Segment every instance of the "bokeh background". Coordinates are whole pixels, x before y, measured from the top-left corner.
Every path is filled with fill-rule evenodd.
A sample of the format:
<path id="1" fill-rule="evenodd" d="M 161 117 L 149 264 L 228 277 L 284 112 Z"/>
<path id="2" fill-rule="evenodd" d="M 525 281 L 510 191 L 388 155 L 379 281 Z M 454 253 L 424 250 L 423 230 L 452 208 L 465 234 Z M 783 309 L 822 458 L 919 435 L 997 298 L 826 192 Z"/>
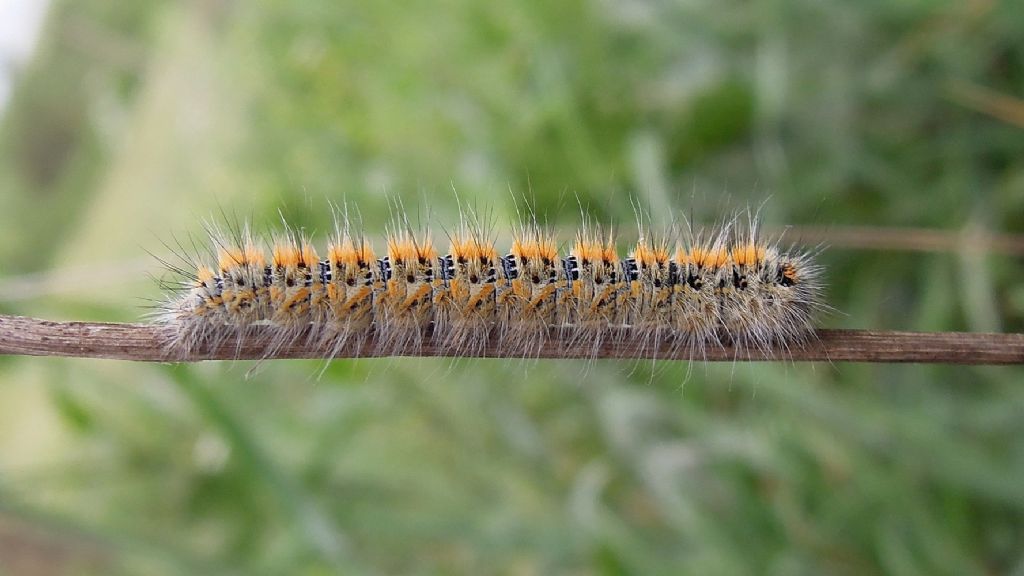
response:
<path id="1" fill-rule="evenodd" d="M 885 329 L 1019 331 L 1024 327 L 1024 269 L 1021 253 L 986 249 L 978 237 L 1024 231 L 1024 3 L 1014 1 L 664 0 L 474 2 L 51 0 L 33 50 L 1 63 L 10 87 L 0 116 L 0 311 L 55 319 L 136 321 L 155 297 L 164 240 L 202 232 L 202 222 L 224 210 L 272 230 L 281 216 L 315 234 L 331 229 L 328 201 L 357 205 L 368 231 L 384 230 L 395 197 L 437 231 L 457 220 L 456 199 L 492 210 L 499 229 L 514 221 L 513 195 L 529 196 L 549 222 L 572 230 L 580 208 L 629 232 L 636 201 L 661 218 L 674 210 L 711 220 L 734 208 L 760 204 L 767 225 L 844 232 L 825 239 L 830 326 Z M 333 362 L 321 375 L 317 362 L 222 363 L 173 367 L 85 360 L 0 357 L 0 574 L 1024 574 L 1024 370 L 1010 367 L 661 363 L 404 359 Z M 872 250 L 858 247 L 858 240 L 884 240 Z M 9 19 L 7 33 L 30 24 Z"/>

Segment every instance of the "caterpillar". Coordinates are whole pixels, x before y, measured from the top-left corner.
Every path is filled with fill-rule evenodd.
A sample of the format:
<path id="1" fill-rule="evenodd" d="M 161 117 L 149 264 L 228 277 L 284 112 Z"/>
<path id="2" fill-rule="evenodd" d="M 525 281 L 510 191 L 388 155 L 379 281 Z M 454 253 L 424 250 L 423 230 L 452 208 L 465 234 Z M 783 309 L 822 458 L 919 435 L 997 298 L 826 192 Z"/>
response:
<path id="1" fill-rule="evenodd" d="M 569 341 L 597 356 L 604 341 L 631 342 L 642 356 L 644 348 L 667 345 L 698 361 L 709 347 L 730 345 L 740 350 L 764 350 L 800 345 L 814 337 L 814 316 L 822 309 L 822 268 L 815 260 L 816 252 L 781 245 L 780 239 L 761 238 L 757 214 L 737 215 L 708 231 L 686 225 L 655 233 L 641 226 L 636 240 L 621 257 L 615 231 L 585 220 L 566 250 L 554 232 L 531 215 L 514 227 L 508 252 L 499 252 L 493 227 L 468 210 L 448 236 L 447 252 L 441 254 L 428 231 L 415 231 L 405 218 L 397 218 L 385 232 L 383 253 L 376 252 L 368 238 L 336 210 L 336 224 L 322 257 L 307 234 L 287 227 L 262 241 L 246 225 L 225 230 L 209 224 L 210 247 L 187 256 L 179 249 L 180 265 L 165 264 L 179 276 L 156 314 L 157 321 L 171 328 L 170 346 L 186 352 L 227 339 L 258 341 L 266 357 L 297 340 L 323 350 L 329 359 L 370 345 L 376 355 L 414 352 L 428 337 L 449 356 L 476 356 L 490 343 L 498 343 L 504 357 L 533 357 L 554 340 Z"/>

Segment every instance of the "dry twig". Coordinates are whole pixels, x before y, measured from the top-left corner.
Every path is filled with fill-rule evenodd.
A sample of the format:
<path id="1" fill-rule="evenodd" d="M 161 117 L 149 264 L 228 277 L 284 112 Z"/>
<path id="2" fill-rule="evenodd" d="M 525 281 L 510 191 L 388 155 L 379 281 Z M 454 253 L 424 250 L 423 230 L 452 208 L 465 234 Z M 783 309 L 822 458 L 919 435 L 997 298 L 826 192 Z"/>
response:
<path id="1" fill-rule="evenodd" d="M 1024 364 L 1024 334 L 966 333 L 948 332 L 932 333 L 857 330 L 819 330 L 815 341 L 800 347 L 773 350 L 770 354 L 727 347 L 712 347 L 707 350 L 703 359 L 709 361 L 746 361 L 750 360 L 978 364 Z M 16 316 L 0 316 L 0 355 L 54 356 L 113 359 L 152 362 L 189 362 L 209 360 L 262 359 L 266 353 L 254 337 L 243 341 L 232 339 L 195 350 L 187 356 L 167 348 L 168 334 L 166 327 L 156 325 L 71 322 L 55 322 Z M 632 343 L 606 342 L 598 350 L 596 358 L 634 358 L 689 359 L 686 351 L 675 350 L 669 343 L 657 348 L 648 347 L 642 350 Z M 538 353 L 541 358 L 594 358 L 589 346 L 555 340 Z M 269 358 L 324 358 L 325 352 L 300 343 L 284 346 Z M 443 356 L 450 355 L 427 336 L 420 344 L 393 354 L 400 356 Z M 337 358 L 380 356 L 371 338 L 361 348 L 341 351 Z M 495 343 L 488 343 L 479 357 L 502 357 L 502 349 Z"/>

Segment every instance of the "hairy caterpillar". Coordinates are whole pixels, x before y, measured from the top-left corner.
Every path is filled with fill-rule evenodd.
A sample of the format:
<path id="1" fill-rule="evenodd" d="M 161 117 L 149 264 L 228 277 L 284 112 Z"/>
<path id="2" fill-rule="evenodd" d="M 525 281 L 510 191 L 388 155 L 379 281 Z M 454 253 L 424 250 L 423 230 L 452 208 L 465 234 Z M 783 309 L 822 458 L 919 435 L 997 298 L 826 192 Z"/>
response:
<path id="1" fill-rule="evenodd" d="M 815 312 L 821 309 L 821 269 L 810 253 L 759 237 L 757 216 L 735 217 L 710 231 L 697 231 L 689 225 L 655 235 L 641 227 L 638 241 L 620 258 L 614 231 L 585 221 L 567 250 L 560 250 L 554 233 L 531 216 L 514 229 L 510 249 L 504 255 L 497 250 L 494 229 L 469 212 L 448 235 L 448 251 L 442 255 L 427 232 L 415 232 L 403 216 L 387 230 L 382 255 L 342 214 L 322 258 L 307 235 L 286 228 L 266 242 L 254 236 L 246 226 L 225 232 L 211 225 L 208 255 L 184 256 L 182 265 L 170 267 L 182 277 L 156 317 L 173 329 L 173 346 L 186 351 L 227 338 L 258 339 L 268 358 L 280 347 L 300 339 L 334 357 L 349 347 L 362 348 L 372 342 L 376 354 L 414 351 L 428 336 L 450 356 L 476 355 L 490 342 L 499 342 L 504 356 L 534 356 L 552 340 L 570 341 L 597 355 L 603 341 L 612 340 L 633 342 L 641 353 L 645 347 L 669 345 L 698 360 L 709 347 L 731 345 L 741 349 L 787 348 L 813 338 Z"/>

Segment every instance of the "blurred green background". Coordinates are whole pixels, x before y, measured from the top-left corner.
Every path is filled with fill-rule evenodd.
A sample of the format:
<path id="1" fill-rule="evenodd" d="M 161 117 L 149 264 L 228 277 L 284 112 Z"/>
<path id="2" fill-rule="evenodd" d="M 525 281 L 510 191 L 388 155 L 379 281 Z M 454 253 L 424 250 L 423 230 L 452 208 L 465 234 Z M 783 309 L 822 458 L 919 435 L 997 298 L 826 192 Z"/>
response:
<path id="1" fill-rule="evenodd" d="M 1024 234 L 1024 3 L 1012 1 L 662 0 L 475 2 L 53 0 L 35 54 L 21 69 L 0 123 L 0 312 L 57 319 L 134 321 L 158 292 L 159 265 L 145 254 L 173 236 L 193 234 L 222 208 L 271 229 L 280 215 L 318 235 L 331 229 L 328 199 L 358 205 L 368 231 L 384 230 L 390 197 L 430 210 L 433 229 L 456 222 L 455 187 L 462 201 L 492 208 L 500 229 L 514 218 L 512 194 L 531 196 L 549 221 L 571 229 L 579 219 L 576 196 L 596 217 L 630 228 L 634 198 L 660 216 L 674 209 L 712 220 L 726 209 L 761 204 L 769 225 L 915 228 Z M 99 361 L 0 357 L 0 574 L 1024 574 L 1024 372 L 1019 368 L 956 368 L 943 366 L 528 362 L 406 359 L 333 362 L 318 380 L 318 362 L 269 362 L 247 378 L 248 363 L 165 366 Z M 1021 331 L 1024 326 L 1024 268 L 1021 257 L 973 251 L 965 240 L 963 250 L 859 251 L 836 241 L 825 253 L 831 326 L 929 330 Z"/>

